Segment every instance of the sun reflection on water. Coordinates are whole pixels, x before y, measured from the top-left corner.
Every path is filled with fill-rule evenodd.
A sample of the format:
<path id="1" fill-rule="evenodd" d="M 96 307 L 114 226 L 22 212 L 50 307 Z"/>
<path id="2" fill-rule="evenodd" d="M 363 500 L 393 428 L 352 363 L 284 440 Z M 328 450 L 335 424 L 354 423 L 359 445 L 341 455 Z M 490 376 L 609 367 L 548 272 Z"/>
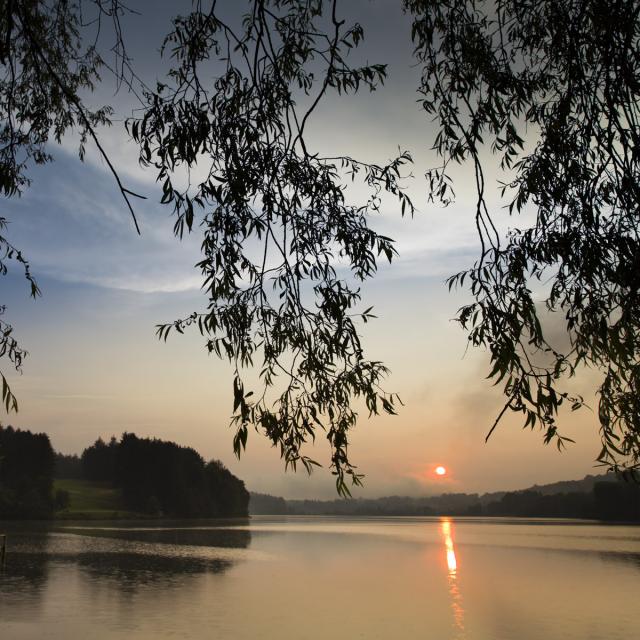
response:
<path id="1" fill-rule="evenodd" d="M 453 524 L 451 520 L 447 518 L 442 518 L 440 525 L 441 534 L 444 540 L 446 553 L 446 559 L 448 571 L 448 578 L 449 592 L 453 617 L 453 623 L 457 633 L 455 637 L 460 640 L 466 637 L 464 625 L 464 609 L 458 583 L 458 564 L 455 552 L 453 537 Z"/>
<path id="2" fill-rule="evenodd" d="M 447 565 L 450 575 L 455 575 L 457 570 L 457 561 L 454 548 L 451 530 L 451 522 L 448 518 L 441 521 L 441 531 L 445 541 Z"/>

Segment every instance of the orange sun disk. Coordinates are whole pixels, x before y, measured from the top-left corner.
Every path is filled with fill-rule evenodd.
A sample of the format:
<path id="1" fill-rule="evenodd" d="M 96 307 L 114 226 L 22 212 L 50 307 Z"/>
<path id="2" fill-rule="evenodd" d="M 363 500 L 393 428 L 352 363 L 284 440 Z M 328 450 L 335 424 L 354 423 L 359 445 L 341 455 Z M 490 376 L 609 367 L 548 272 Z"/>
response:
<path id="1" fill-rule="evenodd" d="M 442 476 L 446 475 L 447 471 L 445 467 L 441 466 L 437 466 L 435 469 L 435 471 L 436 475 L 441 476 Z"/>

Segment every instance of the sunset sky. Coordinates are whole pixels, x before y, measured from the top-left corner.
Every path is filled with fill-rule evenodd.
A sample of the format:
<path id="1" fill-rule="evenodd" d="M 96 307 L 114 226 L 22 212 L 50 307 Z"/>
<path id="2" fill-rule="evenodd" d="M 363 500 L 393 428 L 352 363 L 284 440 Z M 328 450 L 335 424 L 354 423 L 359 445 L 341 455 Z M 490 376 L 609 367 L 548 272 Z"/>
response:
<path id="1" fill-rule="evenodd" d="M 135 204 L 143 235 L 137 236 L 113 180 L 91 146 L 84 164 L 78 160 L 72 138 L 52 150 L 56 162 L 30 171 L 33 183 L 21 198 L 3 201 L 3 214 L 10 220 L 9 237 L 29 258 L 44 296 L 33 301 L 17 267 L 2 280 L 6 316 L 29 355 L 22 375 L 15 375 L 2 363 L 20 404 L 19 414 L 1 417 L 2 422 L 48 434 L 56 451 L 79 453 L 99 436 L 106 438 L 129 431 L 194 447 L 206 458 L 218 458 L 247 483 L 248 489 L 293 498 L 335 498 L 334 482 L 326 467 L 312 475 L 285 473 L 277 452 L 258 433 L 250 432 L 247 453 L 238 461 L 232 453 L 232 378 L 230 365 L 207 355 L 203 339 L 194 333 L 158 342 L 154 324 L 170 321 L 206 306 L 199 273 L 193 266 L 199 259 L 199 231 L 180 242 L 173 237 L 170 209 L 159 203 L 161 194 L 152 174 L 137 167 L 136 146 L 129 143 L 120 120 L 100 136 L 129 188 L 149 197 Z M 400 258 L 363 286 L 363 309 L 373 304 L 378 319 L 362 329 L 368 358 L 384 361 L 392 371 L 386 388 L 399 393 L 405 405 L 396 416 L 362 417 L 352 437 L 351 456 L 367 479 L 357 496 L 439 493 L 445 491 L 483 492 L 575 478 L 598 471 L 593 462 L 599 450 L 597 415 L 588 410 L 562 416 L 562 432 L 578 441 L 563 453 L 543 445 L 541 432 L 522 431 L 517 418 L 506 418 L 486 445 L 483 440 L 501 406 L 501 394 L 489 384 L 486 354 L 466 351 L 466 336 L 452 320 L 465 298 L 464 292 L 448 293 L 444 279 L 472 263 L 478 251 L 473 215 L 473 187 L 466 169 L 455 172 L 457 201 L 446 209 L 427 204 L 424 171 L 437 162 L 430 150 L 435 130 L 417 102 L 418 69 L 412 66 L 408 19 L 388 2 L 350 2 L 365 27 L 364 58 L 389 64 L 389 82 L 375 94 L 329 99 L 319 110 L 308 135 L 312 146 L 321 153 L 348 154 L 369 161 L 384 162 L 396 154 L 398 147 L 410 150 L 416 160 L 409 189 L 419 209 L 414 219 L 402 219 L 395 203 L 371 225 L 396 239 Z M 143 15 L 129 17 L 125 24 L 130 51 L 140 75 L 151 82 L 162 75 L 162 65 L 157 51 L 162 34 L 169 30 L 169 9 L 180 3 L 131 2 Z M 120 119 L 129 116 L 136 103 L 125 93 L 114 96 L 110 83 L 91 98 L 94 104 L 114 102 Z M 594 408 L 593 374 L 580 377 L 574 385 Z M 308 454 L 326 465 L 330 459 L 327 442 L 320 436 Z M 444 464 L 449 473 L 439 478 L 433 469 Z"/>

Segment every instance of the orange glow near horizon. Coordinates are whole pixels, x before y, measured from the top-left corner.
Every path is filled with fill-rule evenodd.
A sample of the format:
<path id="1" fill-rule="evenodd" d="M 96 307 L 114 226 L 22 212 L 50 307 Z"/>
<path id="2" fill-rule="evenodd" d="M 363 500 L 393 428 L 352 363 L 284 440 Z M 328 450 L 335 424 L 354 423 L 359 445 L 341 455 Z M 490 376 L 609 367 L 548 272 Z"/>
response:
<path id="1" fill-rule="evenodd" d="M 437 466 L 435 469 L 435 471 L 436 475 L 441 476 L 445 476 L 447 473 L 447 469 L 443 466 Z"/>

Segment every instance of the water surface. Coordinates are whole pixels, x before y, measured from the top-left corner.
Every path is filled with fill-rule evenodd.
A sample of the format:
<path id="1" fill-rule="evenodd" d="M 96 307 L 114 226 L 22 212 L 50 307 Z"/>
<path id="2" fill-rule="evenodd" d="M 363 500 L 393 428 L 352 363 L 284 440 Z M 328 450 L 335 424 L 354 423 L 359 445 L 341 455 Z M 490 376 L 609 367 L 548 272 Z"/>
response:
<path id="1" fill-rule="evenodd" d="M 5 523 L 0 526 L 9 535 L 5 570 L 0 571 L 0 639 L 5 640 L 88 638 L 99 639 L 203 638 L 247 639 L 407 638 L 513 640 L 624 640 L 637 637 L 640 624 L 640 527 L 610 526 L 583 522 L 494 519 L 257 517 L 249 521 L 173 522 L 42 525 Z"/>

